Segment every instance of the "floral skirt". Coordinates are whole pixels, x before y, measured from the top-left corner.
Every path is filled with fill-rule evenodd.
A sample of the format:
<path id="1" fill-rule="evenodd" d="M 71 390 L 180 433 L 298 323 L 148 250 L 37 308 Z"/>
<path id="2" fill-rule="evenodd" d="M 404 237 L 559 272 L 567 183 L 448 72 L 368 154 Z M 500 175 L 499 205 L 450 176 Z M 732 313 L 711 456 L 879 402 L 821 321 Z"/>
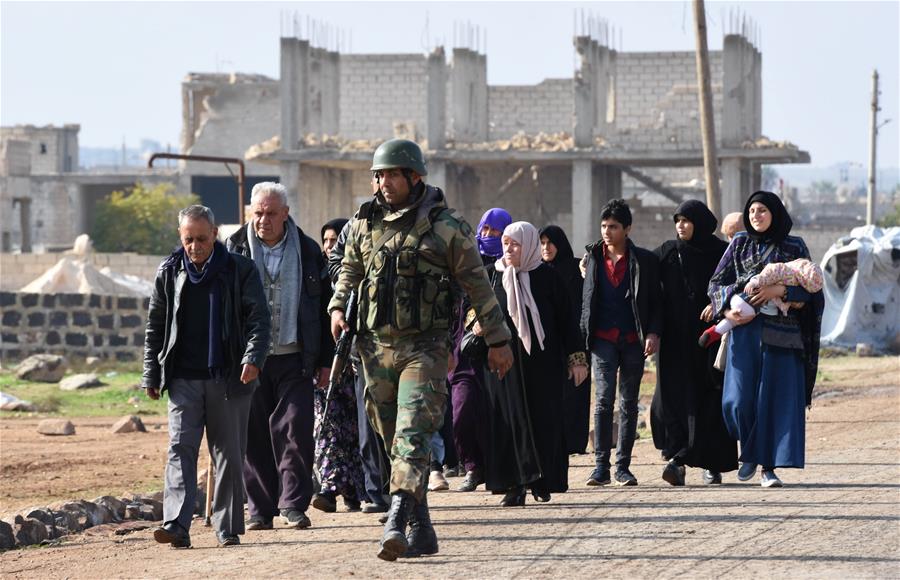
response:
<path id="1" fill-rule="evenodd" d="M 322 491 L 340 495 L 349 500 L 357 500 L 366 497 L 359 445 L 356 398 L 354 384 L 354 377 L 350 377 L 335 387 L 331 400 L 328 405 L 326 422 L 322 426 L 322 417 L 326 394 L 324 389 L 315 389 L 315 428 L 318 435 L 315 451 L 315 463 L 319 477 Z"/>

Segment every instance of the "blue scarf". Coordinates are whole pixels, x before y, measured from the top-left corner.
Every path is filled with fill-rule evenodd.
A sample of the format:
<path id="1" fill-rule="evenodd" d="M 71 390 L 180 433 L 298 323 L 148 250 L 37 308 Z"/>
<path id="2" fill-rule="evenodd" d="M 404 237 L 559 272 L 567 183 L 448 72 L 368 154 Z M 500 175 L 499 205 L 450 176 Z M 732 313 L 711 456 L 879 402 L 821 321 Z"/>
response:
<path id="1" fill-rule="evenodd" d="M 222 337 L 222 311 L 221 307 L 224 282 L 219 274 L 224 270 L 229 261 L 228 252 L 224 245 L 216 240 L 212 255 L 203 269 L 198 272 L 183 248 L 176 251 L 171 258 L 180 258 L 188 278 L 188 283 L 203 287 L 209 287 L 208 367 L 212 378 L 221 378 L 225 369 L 224 351 Z"/>

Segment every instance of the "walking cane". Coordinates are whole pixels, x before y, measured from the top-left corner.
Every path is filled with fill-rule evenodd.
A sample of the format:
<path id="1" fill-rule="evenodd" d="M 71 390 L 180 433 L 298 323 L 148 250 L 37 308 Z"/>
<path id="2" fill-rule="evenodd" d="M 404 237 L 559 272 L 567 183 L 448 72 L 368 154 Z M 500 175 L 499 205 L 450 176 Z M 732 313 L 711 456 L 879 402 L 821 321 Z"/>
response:
<path id="1" fill-rule="evenodd" d="M 212 455 L 210 453 L 209 457 L 206 481 L 205 513 L 205 527 L 211 527 L 211 509 L 213 490 L 213 484 L 214 480 L 213 476 L 214 468 Z"/>

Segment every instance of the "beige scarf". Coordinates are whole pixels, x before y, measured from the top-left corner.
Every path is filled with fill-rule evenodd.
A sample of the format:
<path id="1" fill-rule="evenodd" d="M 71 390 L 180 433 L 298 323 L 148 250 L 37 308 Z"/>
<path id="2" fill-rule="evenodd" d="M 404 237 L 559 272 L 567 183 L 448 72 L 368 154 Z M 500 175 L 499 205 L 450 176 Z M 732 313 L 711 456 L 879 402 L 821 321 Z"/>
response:
<path id="1" fill-rule="evenodd" d="M 527 310 L 531 311 L 531 319 L 535 326 L 535 334 L 538 340 L 538 346 L 542 351 L 545 335 L 539 312 L 531 291 L 529 272 L 541 265 L 540 242 L 539 232 L 531 223 L 519 221 L 511 224 L 504 229 L 503 237 L 512 239 L 521 245 L 521 259 L 519 268 L 505 264 L 502 258 L 495 263 L 496 270 L 502 273 L 502 284 L 507 295 L 507 309 L 527 353 L 531 355 L 531 330 Z"/>

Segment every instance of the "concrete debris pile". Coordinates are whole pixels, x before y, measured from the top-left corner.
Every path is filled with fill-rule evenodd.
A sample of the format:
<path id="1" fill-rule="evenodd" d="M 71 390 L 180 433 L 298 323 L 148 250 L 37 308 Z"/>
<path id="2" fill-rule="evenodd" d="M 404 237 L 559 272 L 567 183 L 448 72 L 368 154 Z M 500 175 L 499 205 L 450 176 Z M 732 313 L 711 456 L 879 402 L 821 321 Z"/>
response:
<path id="1" fill-rule="evenodd" d="M 474 143 L 452 142 L 447 142 L 447 148 L 452 149 L 470 151 L 526 151 L 559 152 L 573 151 L 576 147 L 573 136 L 566 132 L 546 133 L 542 132 L 532 135 L 520 131 L 508 139 L 503 139 L 491 141 Z M 594 146 L 602 148 L 606 147 L 607 143 L 601 136 L 595 139 Z"/>
<path id="2" fill-rule="evenodd" d="M 298 148 L 314 148 L 337 149 L 344 152 L 374 151 L 383 141 L 383 139 L 369 140 L 363 139 L 353 140 L 349 140 L 339 136 L 310 133 L 301 138 L 298 144 Z"/>
<path id="3" fill-rule="evenodd" d="M 747 140 L 741 143 L 742 149 L 765 149 L 770 148 L 798 150 L 797 146 L 789 141 L 778 141 L 772 140 L 765 136 L 761 136 L 755 140 Z"/>
<path id="4" fill-rule="evenodd" d="M 251 161 L 266 157 L 280 150 L 281 148 L 281 140 L 279 134 L 269 139 L 253 145 L 248 148 L 243 156 L 246 161 Z"/>

